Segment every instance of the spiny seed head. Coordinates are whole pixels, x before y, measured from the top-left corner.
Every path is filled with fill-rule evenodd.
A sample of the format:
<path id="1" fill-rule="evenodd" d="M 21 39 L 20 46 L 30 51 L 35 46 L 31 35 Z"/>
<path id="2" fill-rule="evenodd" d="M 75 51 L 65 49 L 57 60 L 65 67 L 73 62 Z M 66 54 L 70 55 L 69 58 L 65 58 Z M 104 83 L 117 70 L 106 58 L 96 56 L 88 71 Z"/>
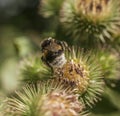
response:
<path id="1" fill-rule="evenodd" d="M 62 68 L 56 69 L 55 73 L 56 71 L 57 75 L 58 73 L 61 75 L 58 75 L 66 81 L 68 82 L 72 82 L 75 86 L 76 85 L 79 91 L 80 93 L 81 91 L 81 93 L 85 91 L 88 85 L 89 80 L 88 76 L 89 78 L 88 74 L 89 76 L 89 72 L 86 70 L 85 69 L 84 65 L 77 62 L 73 61 L 73 59 L 71 60 L 66 62 Z"/>
<path id="2" fill-rule="evenodd" d="M 94 104 L 99 98 L 99 96 L 103 90 L 103 83 L 101 70 L 100 66 L 99 66 L 97 61 L 93 55 L 92 53 L 87 53 L 85 54 L 83 50 L 78 48 L 74 49 L 76 48 L 72 47 L 70 52 L 66 52 L 66 57 L 67 61 L 62 68 L 59 68 L 55 70 L 55 72 L 56 76 L 60 78 L 60 80 L 64 80 L 65 82 L 69 83 L 71 87 L 73 87 L 74 92 L 80 95 L 80 98 L 86 105 L 91 106 L 91 104 Z"/>
<path id="3" fill-rule="evenodd" d="M 43 98 L 43 103 L 41 109 L 45 114 L 43 115 L 46 116 L 55 116 L 53 115 L 61 116 L 62 113 L 62 116 L 78 116 L 79 112 L 81 112 L 83 109 L 82 105 L 78 100 L 78 96 L 74 95 L 67 95 L 67 94 L 63 92 L 57 93 L 59 92 L 53 92 L 49 93 L 46 97 Z"/>
<path id="4" fill-rule="evenodd" d="M 63 5 L 61 12 L 61 16 L 60 20 L 62 24 L 64 29 L 66 30 L 66 34 L 72 36 L 72 38 L 78 39 L 82 41 L 89 40 L 94 42 L 101 40 L 103 43 L 107 39 L 113 40 L 113 35 L 114 35 L 119 32 L 120 22 L 120 2 L 117 0 L 66 0 Z"/>
<path id="5" fill-rule="evenodd" d="M 96 21 L 94 20 L 99 20 L 105 18 L 109 16 L 111 12 L 111 7 L 112 7 L 110 2 L 112 1 L 110 0 L 75 0 L 75 4 L 76 12 L 78 13 L 82 13 L 82 14 L 87 16 L 93 20 Z"/>
<path id="6" fill-rule="evenodd" d="M 32 85 L 27 85 L 20 90 L 15 92 L 15 97 L 9 98 L 8 99 L 6 103 L 7 109 L 6 111 L 5 109 L 6 115 L 9 114 L 16 116 L 22 116 L 20 115 L 29 116 L 61 116 L 62 113 L 62 116 L 80 116 L 79 113 L 83 111 L 84 105 L 80 104 L 82 103 L 78 101 L 78 95 L 76 95 L 72 94 L 72 93 L 68 87 L 66 89 L 60 81 L 56 80 L 49 80 L 51 81 L 44 82 L 40 82 L 36 85 L 30 84 Z"/>

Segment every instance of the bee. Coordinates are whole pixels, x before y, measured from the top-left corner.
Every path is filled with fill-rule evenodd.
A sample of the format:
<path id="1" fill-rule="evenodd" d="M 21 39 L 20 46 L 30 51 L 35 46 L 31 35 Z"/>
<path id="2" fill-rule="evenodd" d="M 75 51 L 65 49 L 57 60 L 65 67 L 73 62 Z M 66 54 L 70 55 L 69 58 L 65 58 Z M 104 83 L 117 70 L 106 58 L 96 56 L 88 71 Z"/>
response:
<path id="1" fill-rule="evenodd" d="M 52 68 L 59 68 L 63 66 L 66 62 L 65 53 L 65 51 L 68 46 L 66 42 L 57 40 L 50 37 L 49 38 L 42 41 L 41 44 L 42 57 L 41 58 L 44 63 L 48 66 Z"/>

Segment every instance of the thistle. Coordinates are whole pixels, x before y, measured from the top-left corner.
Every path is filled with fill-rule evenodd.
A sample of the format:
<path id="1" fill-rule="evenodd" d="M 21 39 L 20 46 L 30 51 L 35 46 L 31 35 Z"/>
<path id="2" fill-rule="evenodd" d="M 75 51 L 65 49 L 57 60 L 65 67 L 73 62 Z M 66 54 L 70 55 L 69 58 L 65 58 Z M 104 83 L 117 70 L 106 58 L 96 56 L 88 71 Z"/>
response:
<path id="1" fill-rule="evenodd" d="M 93 41 L 97 41 L 102 40 L 100 41 L 105 42 L 107 38 L 108 39 L 114 40 L 112 36 L 117 33 L 120 25 L 120 4 L 120 2 L 117 0 L 66 0 L 61 11 L 61 22 L 66 30 L 66 34 L 71 35 L 74 39 L 78 39 L 82 41 L 89 41 L 87 40 Z"/>
<path id="2" fill-rule="evenodd" d="M 66 90 L 59 81 L 55 81 L 51 80 L 53 81 L 47 81 L 46 83 L 38 82 L 38 84 L 36 86 L 32 84 L 31 85 L 27 85 L 21 90 L 15 92 L 15 97 L 9 98 L 8 97 L 7 106 L 9 110 L 7 110 L 6 115 L 9 114 L 16 116 L 55 116 L 53 115 L 59 116 L 63 115 L 61 116 L 84 116 L 82 115 L 82 111 L 84 107 L 78 100 L 78 99 L 77 95 L 73 95 L 67 86 Z M 81 111 L 81 114 L 80 113 Z"/>
<path id="3" fill-rule="evenodd" d="M 22 79 L 20 79 L 24 82 L 36 82 L 40 80 L 46 80 L 51 78 L 52 77 L 52 73 L 51 69 L 44 64 L 41 60 L 41 57 L 39 55 L 35 55 L 35 56 L 32 55 L 30 56 L 29 57 L 24 59 L 23 61 L 22 59 L 21 66 L 21 73 Z"/>
<path id="4" fill-rule="evenodd" d="M 55 72 L 56 77 L 58 77 L 62 80 L 63 80 L 68 83 L 69 83 L 71 87 L 73 87 L 75 93 L 78 94 L 81 101 L 88 106 L 92 107 L 92 103 L 93 104 L 99 100 L 101 93 L 103 90 L 103 85 L 102 74 L 100 66 L 99 67 L 98 63 L 91 53 L 85 53 L 87 54 L 86 56 L 82 49 L 76 48 L 76 49 L 73 47 L 70 52 L 66 52 L 66 57 L 67 61 L 62 68 L 56 68 L 54 72 Z"/>

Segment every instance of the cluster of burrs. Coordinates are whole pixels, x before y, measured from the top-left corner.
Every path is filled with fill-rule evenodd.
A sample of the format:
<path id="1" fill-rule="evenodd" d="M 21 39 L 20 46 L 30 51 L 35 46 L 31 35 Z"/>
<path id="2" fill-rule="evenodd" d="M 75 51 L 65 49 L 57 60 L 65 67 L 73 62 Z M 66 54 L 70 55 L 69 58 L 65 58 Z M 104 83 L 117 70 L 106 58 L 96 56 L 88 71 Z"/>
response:
<path id="1" fill-rule="evenodd" d="M 50 38 L 48 38 L 41 43 L 42 53 L 42 60 L 48 66 L 52 68 L 54 75 L 54 77 L 59 79 L 59 80 L 64 82 L 66 83 L 73 89 L 74 93 L 79 94 L 79 98 L 82 99 L 82 103 L 83 101 L 86 105 L 91 106 L 91 104 L 93 104 L 98 100 L 99 96 L 102 91 L 103 84 L 102 77 L 101 69 L 98 62 L 93 54 L 89 52 L 85 53 L 84 50 L 81 49 L 73 46 L 71 47 L 68 46 L 66 42 L 62 41 L 60 41 Z"/>
<path id="2" fill-rule="evenodd" d="M 25 82 L 25 86 L 19 90 L 16 91 L 13 96 L 8 98 L 6 101 L 6 105 L 4 114 L 7 116 L 11 115 L 18 116 L 53 116 L 86 116 L 88 113 L 88 108 L 92 107 L 100 98 L 100 96 L 103 91 L 103 83 L 101 70 L 95 57 L 92 53 L 88 52 L 83 52 L 85 51 L 81 49 L 76 47 L 69 47 L 66 42 L 57 40 L 52 38 L 44 39 L 41 43 L 41 51 L 42 53 L 40 57 L 39 56 L 29 57 L 29 58 L 23 66 L 24 67 L 22 70 L 22 75 L 24 75 L 23 81 Z"/>

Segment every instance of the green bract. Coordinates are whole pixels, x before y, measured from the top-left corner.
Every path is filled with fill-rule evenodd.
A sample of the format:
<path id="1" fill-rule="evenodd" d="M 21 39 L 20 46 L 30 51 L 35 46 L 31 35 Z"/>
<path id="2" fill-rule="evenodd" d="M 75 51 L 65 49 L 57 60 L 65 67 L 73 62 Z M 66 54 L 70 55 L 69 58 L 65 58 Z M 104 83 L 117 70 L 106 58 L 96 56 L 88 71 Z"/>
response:
<path id="1" fill-rule="evenodd" d="M 36 56 L 33 55 L 29 56 L 30 57 L 24 59 L 21 63 L 21 67 L 22 81 L 24 82 L 28 81 L 26 82 L 36 82 L 40 80 L 46 80 L 52 78 L 52 73 L 51 69 L 44 64 L 41 59 L 41 56 L 35 55 Z"/>

